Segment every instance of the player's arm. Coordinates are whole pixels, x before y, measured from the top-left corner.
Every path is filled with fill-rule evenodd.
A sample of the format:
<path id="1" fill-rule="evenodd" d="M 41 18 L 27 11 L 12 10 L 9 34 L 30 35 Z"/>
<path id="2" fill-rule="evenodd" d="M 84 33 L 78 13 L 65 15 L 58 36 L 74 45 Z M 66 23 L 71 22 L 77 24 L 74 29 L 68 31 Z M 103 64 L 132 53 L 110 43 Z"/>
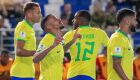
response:
<path id="1" fill-rule="evenodd" d="M 124 41 L 122 39 L 116 36 L 117 37 L 115 37 L 112 39 L 111 40 L 110 44 L 111 42 L 110 47 L 111 53 L 113 64 L 114 65 L 112 65 L 114 70 L 115 70 L 117 74 L 121 79 L 122 80 L 129 80 L 124 71 L 121 64 L 122 63 L 122 59 L 125 51 L 124 48 L 125 50 Z"/>
<path id="2" fill-rule="evenodd" d="M 121 58 L 119 58 L 113 57 L 113 67 L 116 72 L 121 79 L 122 80 L 129 80 L 125 73 L 124 73 L 123 69 L 121 65 Z"/>
<path id="3" fill-rule="evenodd" d="M 54 43 L 52 45 L 41 52 L 39 51 L 36 52 L 33 59 L 33 62 L 36 63 L 40 62 L 49 52 L 59 44 L 59 43 L 63 40 L 59 38 L 55 38 Z"/>
<path id="4" fill-rule="evenodd" d="M 17 45 L 16 51 L 16 55 L 22 57 L 26 57 L 33 56 L 36 51 L 32 51 L 26 50 L 24 49 L 25 41 L 23 41 L 17 40 L 17 44 L 16 47 Z"/>
<path id="5" fill-rule="evenodd" d="M 77 28 L 74 34 L 73 39 L 70 41 L 65 45 L 64 46 L 64 50 L 65 52 L 69 49 L 71 45 L 75 43 L 78 38 L 81 38 L 81 35 L 77 33 L 78 31 L 78 30 Z M 69 37 L 69 36 L 68 35 L 68 37 Z"/>

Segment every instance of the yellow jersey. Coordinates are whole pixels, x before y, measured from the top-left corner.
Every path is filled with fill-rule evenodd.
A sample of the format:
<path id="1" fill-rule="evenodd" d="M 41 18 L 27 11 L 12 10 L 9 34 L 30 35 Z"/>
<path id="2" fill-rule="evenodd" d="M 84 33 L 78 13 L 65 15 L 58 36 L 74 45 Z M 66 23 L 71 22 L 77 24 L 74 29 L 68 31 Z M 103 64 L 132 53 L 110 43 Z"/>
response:
<path id="1" fill-rule="evenodd" d="M 133 49 L 129 39 L 127 35 L 128 34 L 126 34 L 120 30 L 118 30 L 113 34 L 112 35 L 110 39 L 108 44 L 107 55 L 107 59 L 108 65 L 107 65 L 108 67 L 107 68 L 108 72 L 107 70 L 108 74 L 108 80 L 121 80 L 117 73 L 116 72 L 113 67 L 113 59 L 112 57 L 120 58 L 122 59 L 121 61 L 121 65 L 124 72 L 129 79 L 130 80 L 134 79 L 133 78 Z"/>
<path id="2" fill-rule="evenodd" d="M 84 75 L 89 76 L 94 79 L 96 79 L 96 74 L 95 76 L 96 68 L 96 59 L 98 52 L 102 45 L 107 46 L 108 41 L 108 37 L 106 33 L 102 30 L 97 28 L 93 28 L 89 26 L 80 26 L 78 30 L 78 35 L 79 33 L 82 37 L 81 39 L 77 39 L 77 40 L 70 48 L 70 54 L 71 58 L 70 65 L 68 72 L 67 78 L 71 78 L 76 76 L 79 75 Z M 64 36 L 64 40 L 65 44 L 66 44 L 73 39 L 73 36 L 75 32 L 75 30 L 73 31 L 67 32 Z"/>
<path id="3" fill-rule="evenodd" d="M 63 62 L 64 52 L 62 44 L 58 44 L 55 48 L 50 51 L 40 62 L 40 75 L 39 80 L 62 80 L 62 72 Z M 40 52 L 45 50 L 45 49 L 53 44 L 55 39 L 55 35 L 48 33 L 47 33 L 43 39 L 41 41 L 37 50 L 38 53 L 40 53 Z"/>
<path id="4" fill-rule="evenodd" d="M 14 35 L 14 41 L 15 55 L 15 59 L 11 69 L 11 76 L 18 77 L 22 77 L 20 78 L 25 77 L 33 78 L 34 76 L 34 72 L 35 72 L 34 70 L 33 57 L 20 57 L 16 55 L 17 41 L 23 41 L 25 42 L 24 49 L 29 51 L 33 51 L 36 50 L 36 42 L 35 33 L 33 29 L 32 25 L 25 20 L 24 20 L 20 22 L 19 22 L 17 26 L 16 27 Z"/>

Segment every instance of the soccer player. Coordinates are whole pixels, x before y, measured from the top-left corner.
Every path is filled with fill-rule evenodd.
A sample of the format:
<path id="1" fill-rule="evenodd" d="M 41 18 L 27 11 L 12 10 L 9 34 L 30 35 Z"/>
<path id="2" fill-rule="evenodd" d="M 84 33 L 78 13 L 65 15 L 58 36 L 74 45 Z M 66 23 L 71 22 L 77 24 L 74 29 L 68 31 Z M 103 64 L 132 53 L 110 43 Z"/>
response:
<path id="1" fill-rule="evenodd" d="M 13 60 L 14 59 L 10 58 L 10 54 L 9 51 L 5 50 L 4 49 L 1 53 L 0 60 L 0 80 L 10 80 L 10 71 L 13 61 Z"/>
<path id="2" fill-rule="evenodd" d="M 102 45 L 107 46 L 108 38 L 107 34 L 102 30 L 97 28 L 92 28 L 90 25 L 91 17 L 88 11 L 82 10 L 76 13 L 74 18 L 73 21 L 74 28 L 77 29 L 77 30 L 67 32 L 64 36 L 64 43 L 66 47 L 65 46 L 65 50 L 70 47 L 70 53 L 71 59 L 69 68 L 68 73 L 68 77 L 67 75 L 68 80 L 95 80 L 96 78 L 96 73 L 95 75 L 96 69 L 96 60 L 97 54 L 101 46 Z M 77 34 L 81 35 L 81 39 L 80 37 L 76 38 L 72 38 L 76 35 L 73 34 L 77 32 Z"/>
<path id="3" fill-rule="evenodd" d="M 132 80 L 133 78 L 133 48 L 130 42 L 130 39 L 128 38 L 128 34 L 130 34 L 132 29 L 133 31 L 137 23 L 136 18 L 136 13 L 132 10 L 125 8 L 120 10 L 119 10 L 117 14 L 117 17 L 116 17 L 119 24 L 119 29 L 114 33 L 112 35 L 110 39 L 108 45 L 107 54 L 108 66 L 107 64 L 108 68 L 107 66 L 108 74 L 108 78 L 106 79 L 111 80 Z"/>
<path id="4" fill-rule="evenodd" d="M 136 48 L 136 54 L 137 54 L 134 59 L 133 62 L 133 66 L 134 72 L 133 70 L 134 74 L 134 80 L 140 80 L 140 46 Z"/>
<path id="5" fill-rule="evenodd" d="M 12 80 L 34 80 L 34 74 L 35 74 L 33 61 L 32 61 L 34 53 L 36 52 L 36 44 L 35 31 L 33 29 L 33 24 L 39 22 L 41 17 L 41 11 L 38 3 L 30 2 L 28 3 L 26 3 L 24 7 L 24 13 L 25 17 L 23 21 L 19 22 L 17 26 L 16 27 L 14 35 L 14 39 L 15 53 L 15 59 L 11 69 L 11 72 Z"/>
<path id="6" fill-rule="evenodd" d="M 62 68 L 64 53 L 62 40 L 63 40 L 62 34 L 60 30 L 60 28 L 62 24 L 60 20 L 53 15 L 52 16 L 51 14 L 47 16 L 42 20 L 41 25 L 42 29 L 46 32 L 47 32 L 47 33 L 43 39 L 41 41 L 38 48 L 33 60 L 35 63 L 40 62 L 40 75 L 39 80 L 62 80 Z"/>
<path id="7" fill-rule="evenodd" d="M 96 61 L 97 69 L 97 74 L 96 72 L 97 78 L 95 79 L 100 80 L 107 80 L 107 50 L 106 46 L 103 50 L 103 53 L 99 55 L 98 56 Z"/>

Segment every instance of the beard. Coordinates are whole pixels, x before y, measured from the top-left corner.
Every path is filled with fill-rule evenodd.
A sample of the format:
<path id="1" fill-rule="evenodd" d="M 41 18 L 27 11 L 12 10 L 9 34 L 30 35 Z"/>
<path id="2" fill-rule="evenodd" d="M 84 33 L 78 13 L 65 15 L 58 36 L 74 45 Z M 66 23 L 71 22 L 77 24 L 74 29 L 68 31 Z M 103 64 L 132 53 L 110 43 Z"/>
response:
<path id="1" fill-rule="evenodd" d="M 136 32 L 136 26 L 131 26 L 129 29 L 129 31 L 133 33 L 134 32 Z"/>

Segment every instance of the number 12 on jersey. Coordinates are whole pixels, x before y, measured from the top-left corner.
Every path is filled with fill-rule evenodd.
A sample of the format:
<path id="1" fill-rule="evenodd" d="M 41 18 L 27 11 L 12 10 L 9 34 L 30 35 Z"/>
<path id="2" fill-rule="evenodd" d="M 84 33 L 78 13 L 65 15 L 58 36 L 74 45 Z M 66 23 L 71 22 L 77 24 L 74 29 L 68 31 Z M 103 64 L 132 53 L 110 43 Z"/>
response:
<path id="1" fill-rule="evenodd" d="M 82 61 L 90 60 L 91 59 L 86 56 L 88 54 L 92 55 L 93 54 L 94 46 L 94 42 L 85 42 L 86 46 L 90 46 L 90 49 L 84 48 L 84 52 L 82 56 Z M 81 51 L 81 47 L 85 47 L 80 45 L 82 44 L 79 42 L 76 43 L 77 49 L 77 56 L 75 60 L 76 61 L 80 61 L 81 60 L 80 57 L 81 53 L 80 55 Z"/>

